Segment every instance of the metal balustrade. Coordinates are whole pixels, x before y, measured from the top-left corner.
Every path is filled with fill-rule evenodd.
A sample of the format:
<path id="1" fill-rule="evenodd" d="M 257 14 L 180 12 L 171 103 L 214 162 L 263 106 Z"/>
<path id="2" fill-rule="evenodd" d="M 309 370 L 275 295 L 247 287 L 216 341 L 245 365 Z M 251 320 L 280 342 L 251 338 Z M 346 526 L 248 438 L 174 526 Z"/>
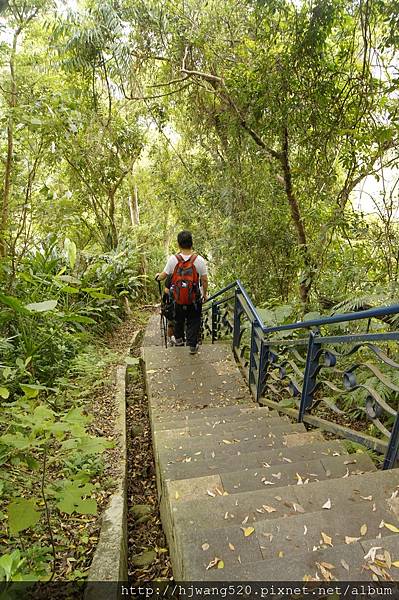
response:
<path id="1" fill-rule="evenodd" d="M 383 469 L 393 468 L 397 459 L 399 447 L 399 332 L 392 324 L 399 313 L 399 304 L 272 327 L 265 324 L 241 282 L 237 280 L 210 297 L 204 306 L 202 330 L 203 337 L 210 337 L 213 343 L 219 340 L 232 339 L 232 350 L 245 375 L 254 398 L 259 403 L 274 403 L 287 412 L 286 406 L 290 401 L 295 407 L 297 420 L 313 423 L 310 415 L 317 410 L 319 423 L 334 423 L 331 417 L 343 418 L 349 398 L 351 409 L 360 417 L 366 417 L 373 427 L 373 435 L 354 429 L 344 428 L 348 437 L 385 453 Z"/>

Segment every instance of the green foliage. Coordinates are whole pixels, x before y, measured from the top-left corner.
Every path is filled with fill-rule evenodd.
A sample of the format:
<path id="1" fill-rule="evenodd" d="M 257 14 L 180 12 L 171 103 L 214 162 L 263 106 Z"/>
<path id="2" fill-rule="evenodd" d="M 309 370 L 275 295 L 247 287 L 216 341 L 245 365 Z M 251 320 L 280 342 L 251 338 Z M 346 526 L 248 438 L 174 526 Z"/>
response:
<path id="1" fill-rule="evenodd" d="M 11 535 L 14 535 L 24 530 L 34 526 L 40 518 L 40 513 L 36 507 L 36 501 L 33 499 L 29 499 L 19 498 L 11 503 L 8 508 L 8 522 Z"/>
<path id="2" fill-rule="evenodd" d="M 2 536 L 12 550 L 0 557 L 0 579 L 25 580 L 49 579 L 53 566 L 52 549 L 37 543 L 31 543 L 31 537 L 38 541 L 38 529 L 47 531 L 55 526 L 57 513 L 63 520 L 68 515 L 96 515 L 98 510 L 95 495 L 98 485 L 91 482 L 93 478 L 97 479 L 104 467 L 102 452 L 114 444 L 104 438 L 96 437 L 89 430 L 91 419 L 85 412 L 82 404 L 85 394 L 103 381 L 103 373 L 116 356 L 100 344 L 99 348 L 82 338 L 83 328 L 96 326 L 96 321 L 91 318 L 88 323 L 72 324 L 71 335 L 78 337 L 74 356 L 60 367 L 61 376 L 56 379 L 56 388 L 32 382 L 31 360 L 24 361 L 17 356 L 14 368 L 10 359 L 15 349 L 15 337 L 4 338 L 5 355 L 0 368 L 0 374 L 5 383 L 0 418 L 0 513 Z M 7 301 L 6 310 L 13 311 L 14 319 L 7 313 L 5 324 L 19 324 L 23 332 L 33 318 L 37 328 L 42 319 L 58 319 L 64 328 L 64 322 L 58 314 L 64 300 L 60 295 L 58 305 L 49 311 L 18 310 L 26 305 L 26 296 L 22 302 Z M 31 281 L 32 274 L 41 273 L 48 261 L 42 262 L 35 254 L 34 261 L 39 268 L 30 271 L 30 277 L 17 279 L 30 291 L 31 299 L 36 300 L 36 280 Z M 47 270 L 46 285 L 53 285 L 53 268 Z M 19 544 L 24 535 L 29 542 L 18 549 Z M 65 377 L 67 365 L 74 380 Z M 52 356 L 42 356 L 51 365 Z M 89 339 L 93 342 L 95 338 L 91 333 Z"/>
<path id="3" fill-rule="evenodd" d="M 54 492 L 58 509 L 62 512 L 69 514 L 76 512 L 80 514 L 96 514 L 97 510 L 97 502 L 93 499 L 87 499 L 86 496 L 90 495 L 94 488 L 93 484 L 83 484 L 78 481 L 72 481 L 65 480 L 59 487 L 58 491 Z"/>
<path id="4" fill-rule="evenodd" d="M 0 465 L 11 470 L 4 482 L 14 531 L 21 502 L 30 502 L 27 516 L 39 511 L 41 526 L 45 520 L 39 480 L 46 456 L 63 480 L 44 489 L 53 510 L 67 514 L 95 511 L 91 478 L 101 471 L 101 455 L 109 443 L 86 432 L 90 422 L 81 407 L 82 392 L 69 375 L 89 386 L 101 385 L 104 365 L 113 357 L 96 352 L 97 336 L 112 329 L 134 305 L 154 297 L 153 274 L 161 269 L 168 254 L 176 251 L 175 233 L 184 227 L 193 231 L 196 249 L 209 259 L 211 290 L 240 278 L 249 289 L 267 326 L 398 301 L 399 239 L 397 188 L 398 79 L 396 75 L 398 40 L 397 0 L 369 3 L 335 0 L 310 2 L 199 2 L 195 0 L 138 0 L 134 3 L 93 0 L 70 10 L 44 0 L 12 0 L 2 14 L 8 34 L 0 45 L 0 121 L 6 134 L 0 139 L 0 397 L 4 413 L 0 417 Z M 339 398 L 339 405 L 355 419 L 363 419 L 368 387 L 374 387 L 385 401 L 398 401 L 369 370 L 357 376 L 362 387 Z M 356 206 L 354 190 L 368 183 L 370 173 L 381 183 L 381 194 L 373 194 L 374 214 L 363 214 Z M 4 560 L 4 578 L 27 572 L 26 556 L 10 552 Z M 47 576 L 47 554 L 32 558 L 37 576 Z M 19 479 L 14 495 L 12 477 L 19 468 L 27 476 L 25 488 Z M 344 323 L 329 332 L 357 332 Z M 384 325 L 397 327 L 399 316 Z M 35 528 L 20 529 L 21 536 Z"/>

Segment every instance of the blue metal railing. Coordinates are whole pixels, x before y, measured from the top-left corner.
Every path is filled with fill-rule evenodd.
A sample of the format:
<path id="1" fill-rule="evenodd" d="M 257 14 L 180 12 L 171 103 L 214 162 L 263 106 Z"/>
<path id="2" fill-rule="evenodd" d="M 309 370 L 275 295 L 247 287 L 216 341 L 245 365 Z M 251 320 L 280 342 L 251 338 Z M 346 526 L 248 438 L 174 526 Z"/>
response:
<path id="1" fill-rule="evenodd" d="M 298 408 L 298 422 L 306 420 L 307 416 L 318 407 L 339 414 L 346 412 L 339 407 L 349 395 L 359 413 L 368 417 L 384 441 L 357 433 L 354 438 L 376 448 L 386 448 L 383 469 L 391 468 L 397 460 L 399 447 L 399 364 L 389 354 L 397 355 L 398 331 L 369 331 L 371 320 L 399 314 L 399 304 L 277 326 L 266 326 L 242 283 L 237 280 L 210 297 L 204 306 L 203 335 L 211 337 L 213 343 L 225 335 L 232 335 L 234 355 L 246 374 L 250 389 L 256 401 L 260 402 L 268 394 L 280 400 L 288 390 Z M 321 328 L 329 330 L 334 326 L 364 321 L 368 323 L 365 331 L 322 335 Z M 392 377 L 375 365 L 376 357 L 382 364 L 382 369 L 394 371 Z M 388 349 L 386 354 L 377 344 L 386 343 Z M 339 362 L 343 369 L 336 368 Z M 367 353 L 367 361 L 362 358 Z M 277 333 L 280 337 L 273 337 Z"/>

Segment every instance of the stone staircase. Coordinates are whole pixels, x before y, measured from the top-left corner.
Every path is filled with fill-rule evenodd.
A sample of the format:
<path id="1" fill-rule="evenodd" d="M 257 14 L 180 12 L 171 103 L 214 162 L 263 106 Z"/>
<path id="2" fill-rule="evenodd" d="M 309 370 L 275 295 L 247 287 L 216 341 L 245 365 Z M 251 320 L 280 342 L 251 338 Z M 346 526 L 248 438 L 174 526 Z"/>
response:
<path id="1" fill-rule="evenodd" d="M 308 579 L 357 581 L 399 579 L 399 551 L 399 470 L 378 471 L 367 453 L 348 454 L 344 441 L 325 440 L 319 430 L 306 431 L 303 424 L 293 423 L 286 417 L 254 403 L 228 346 L 223 344 L 201 346 L 198 355 L 190 356 L 187 348 L 161 348 L 157 320 L 155 316 L 150 322 L 143 343 L 143 347 L 162 522 L 168 541 L 175 580 L 206 581 L 300 581 Z"/>

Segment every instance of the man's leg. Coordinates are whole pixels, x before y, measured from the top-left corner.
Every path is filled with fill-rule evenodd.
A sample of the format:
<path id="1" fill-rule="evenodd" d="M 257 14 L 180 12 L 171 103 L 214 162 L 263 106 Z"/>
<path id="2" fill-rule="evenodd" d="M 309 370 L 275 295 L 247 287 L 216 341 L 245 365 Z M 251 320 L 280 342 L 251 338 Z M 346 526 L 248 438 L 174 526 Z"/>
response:
<path id="1" fill-rule="evenodd" d="M 175 309 L 175 318 L 174 333 L 176 341 L 176 345 L 183 345 L 184 333 L 185 316 L 185 312 L 182 306 L 176 304 Z"/>
<path id="2" fill-rule="evenodd" d="M 167 324 L 167 328 L 168 344 L 170 345 L 174 345 L 176 340 L 175 341 L 174 328 L 174 321 L 170 320 L 168 320 Z"/>
<path id="3" fill-rule="evenodd" d="M 186 345 L 190 346 L 190 348 L 196 348 L 198 344 L 201 324 L 202 305 L 201 303 L 197 303 L 188 307 L 187 316 L 187 338 Z"/>

